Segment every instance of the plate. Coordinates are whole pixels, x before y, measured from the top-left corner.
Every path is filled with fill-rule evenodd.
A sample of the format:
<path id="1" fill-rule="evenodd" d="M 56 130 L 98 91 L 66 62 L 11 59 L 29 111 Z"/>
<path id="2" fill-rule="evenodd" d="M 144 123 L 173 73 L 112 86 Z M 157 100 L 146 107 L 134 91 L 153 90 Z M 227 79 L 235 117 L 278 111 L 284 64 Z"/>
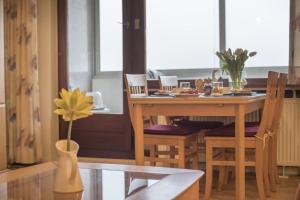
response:
<path id="1" fill-rule="evenodd" d="M 201 94 L 196 94 L 182 93 L 175 93 L 172 95 L 175 95 L 177 97 L 181 97 L 194 96 L 198 96 Z"/>
<path id="2" fill-rule="evenodd" d="M 173 93 L 169 92 L 165 91 L 167 92 L 155 92 L 154 95 L 161 96 L 168 96 L 172 94 Z"/>
<path id="3" fill-rule="evenodd" d="M 211 96 L 215 97 L 219 97 L 223 96 L 223 94 L 219 93 L 212 93 Z"/>

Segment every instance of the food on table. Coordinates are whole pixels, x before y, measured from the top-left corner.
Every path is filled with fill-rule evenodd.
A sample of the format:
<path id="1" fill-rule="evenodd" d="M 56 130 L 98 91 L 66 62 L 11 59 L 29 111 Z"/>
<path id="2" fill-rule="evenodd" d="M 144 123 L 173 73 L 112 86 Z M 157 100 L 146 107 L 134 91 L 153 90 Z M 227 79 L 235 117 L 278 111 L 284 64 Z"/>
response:
<path id="1" fill-rule="evenodd" d="M 204 87 L 204 95 L 208 96 L 211 95 L 212 91 L 212 87 L 211 84 L 206 84 Z"/>
<path id="2" fill-rule="evenodd" d="M 204 80 L 200 79 L 196 80 L 195 81 L 195 86 L 198 91 L 199 89 L 199 92 L 203 92 L 204 84 Z"/>
<path id="3" fill-rule="evenodd" d="M 174 88 L 172 91 L 173 94 L 181 94 L 185 95 L 183 94 L 189 95 L 194 94 L 198 94 L 201 92 L 197 89 L 187 88 Z"/>

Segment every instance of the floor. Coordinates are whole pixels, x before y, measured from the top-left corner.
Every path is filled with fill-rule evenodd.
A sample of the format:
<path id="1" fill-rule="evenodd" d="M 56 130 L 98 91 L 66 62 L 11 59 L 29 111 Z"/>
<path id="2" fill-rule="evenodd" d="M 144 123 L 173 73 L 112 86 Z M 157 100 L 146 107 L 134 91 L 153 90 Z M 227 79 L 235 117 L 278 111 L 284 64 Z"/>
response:
<path id="1" fill-rule="evenodd" d="M 298 176 L 292 176 L 294 177 L 284 178 L 280 179 L 280 183 L 277 188 L 277 192 L 273 193 L 271 197 L 267 199 L 274 200 L 294 200 L 297 187 L 300 182 L 300 177 Z M 211 198 L 211 200 L 234 200 L 235 198 L 235 187 L 234 180 L 230 180 L 228 186 L 227 184 L 223 191 L 219 192 L 214 188 L 213 187 Z M 258 199 L 258 195 L 257 191 L 256 184 L 255 174 L 251 173 L 246 175 L 247 180 L 246 181 L 246 199 L 249 200 L 256 200 Z M 204 179 L 202 183 L 201 191 L 204 191 Z M 217 180 L 215 178 L 214 183 L 215 181 L 214 186 L 218 185 L 216 184 Z M 201 197 L 203 197 L 204 196 L 202 192 Z M 217 173 L 216 176 L 213 176 L 217 178 Z"/>

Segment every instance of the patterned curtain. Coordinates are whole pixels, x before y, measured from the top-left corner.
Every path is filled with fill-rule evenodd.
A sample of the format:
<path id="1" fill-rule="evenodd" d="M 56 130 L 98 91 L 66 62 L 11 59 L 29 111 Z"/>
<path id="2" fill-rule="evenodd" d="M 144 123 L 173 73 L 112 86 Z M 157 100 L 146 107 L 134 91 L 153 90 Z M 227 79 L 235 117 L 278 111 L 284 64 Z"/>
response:
<path id="1" fill-rule="evenodd" d="M 300 84 L 300 0 L 292 0 L 291 3 L 292 22 L 291 33 L 291 43 L 292 47 L 291 52 L 292 57 L 291 58 L 291 63 L 289 71 L 289 82 L 292 84 Z"/>
<path id="2" fill-rule="evenodd" d="M 4 0 L 4 23 L 5 59 L 6 93 L 8 128 L 9 162 L 27 164 L 37 163 L 41 161 L 41 134 L 40 113 L 39 98 L 38 75 L 37 39 L 37 0 Z"/>

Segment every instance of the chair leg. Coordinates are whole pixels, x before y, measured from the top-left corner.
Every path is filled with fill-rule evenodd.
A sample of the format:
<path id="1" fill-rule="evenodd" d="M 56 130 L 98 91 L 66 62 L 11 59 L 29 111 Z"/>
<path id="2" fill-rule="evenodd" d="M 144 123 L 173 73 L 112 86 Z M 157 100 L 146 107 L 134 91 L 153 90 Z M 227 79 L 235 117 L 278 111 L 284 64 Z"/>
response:
<path id="1" fill-rule="evenodd" d="M 278 172 L 277 162 L 274 167 L 274 171 L 276 184 L 279 184 L 280 182 Z"/>
<path id="2" fill-rule="evenodd" d="M 277 160 L 277 134 L 275 134 L 274 139 L 273 150 L 274 148 L 273 153 L 273 164 L 272 162 L 273 170 L 273 174 L 275 181 L 276 184 L 279 184 L 279 177 L 278 173 Z"/>
<path id="3" fill-rule="evenodd" d="M 258 191 L 259 197 L 260 200 L 264 200 L 265 198 L 264 180 L 263 173 L 263 155 L 256 154 L 256 162 L 255 166 L 256 172 L 256 178 Z M 263 148 L 260 146 L 256 148 Z M 256 150 L 258 151 L 256 152 L 262 152 L 260 151 Z"/>
<path id="4" fill-rule="evenodd" d="M 270 197 L 271 195 L 270 183 L 269 176 L 269 169 L 268 165 L 269 165 L 268 159 L 269 153 L 269 140 L 267 139 L 265 143 L 265 147 L 263 155 L 263 171 L 264 181 L 265 193 L 267 197 Z"/>
<path id="5" fill-rule="evenodd" d="M 224 188 L 224 185 L 227 185 L 229 181 L 230 167 L 226 167 L 225 172 L 224 180 L 223 185 Z"/>
<path id="6" fill-rule="evenodd" d="M 206 178 L 205 191 L 205 195 L 204 199 L 207 200 L 210 198 L 212 186 L 213 173 L 212 166 L 211 162 L 213 158 L 212 152 L 212 148 L 211 145 L 208 144 L 208 141 L 206 144 Z"/>
<path id="7" fill-rule="evenodd" d="M 199 153 L 199 149 L 197 139 L 195 142 L 194 140 L 192 147 L 196 152 L 193 157 L 192 165 L 192 169 L 198 170 L 199 168 L 199 157 L 198 159 Z"/>
<path id="8" fill-rule="evenodd" d="M 276 183 L 274 171 L 274 162 L 277 162 L 274 159 L 275 150 L 274 146 L 275 144 L 275 140 L 274 142 L 275 137 L 270 137 L 269 144 L 269 150 L 270 148 L 269 153 L 270 151 L 268 158 L 269 163 L 268 164 L 268 171 L 270 184 L 270 188 L 272 192 L 276 192 Z"/>
<path id="9" fill-rule="evenodd" d="M 170 158 L 175 159 L 176 154 L 176 150 L 175 146 L 171 146 L 169 147 L 170 149 Z M 175 167 L 175 164 L 170 164 L 170 167 Z"/>
<path id="10" fill-rule="evenodd" d="M 221 191 L 223 190 L 224 182 L 225 182 L 226 170 L 227 167 L 225 166 L 220 166 L 219 172 L 218 185 L 218 189 L 216 190 Z M 226 160 L 226 149 L 222 149 L 221 152 L 222 156 L 221 154 L 221 159 L 224 160 Z"/>
<path id="11" fill-rule="evenodd" d="M 155 145 L 150 145 L 150 159 L 154 159 L 156 156 L 156 149 Z M 156 166 L 156 162 L 150 161 L 150 166 Z"/>
<path id="12" fill-rule="evenodd" d="M 178 166 L 179 168 L 183 168 L 184 170 L 185 166 L 185 141 L 183 140 L 179 140 L 178 149 Z"/>

